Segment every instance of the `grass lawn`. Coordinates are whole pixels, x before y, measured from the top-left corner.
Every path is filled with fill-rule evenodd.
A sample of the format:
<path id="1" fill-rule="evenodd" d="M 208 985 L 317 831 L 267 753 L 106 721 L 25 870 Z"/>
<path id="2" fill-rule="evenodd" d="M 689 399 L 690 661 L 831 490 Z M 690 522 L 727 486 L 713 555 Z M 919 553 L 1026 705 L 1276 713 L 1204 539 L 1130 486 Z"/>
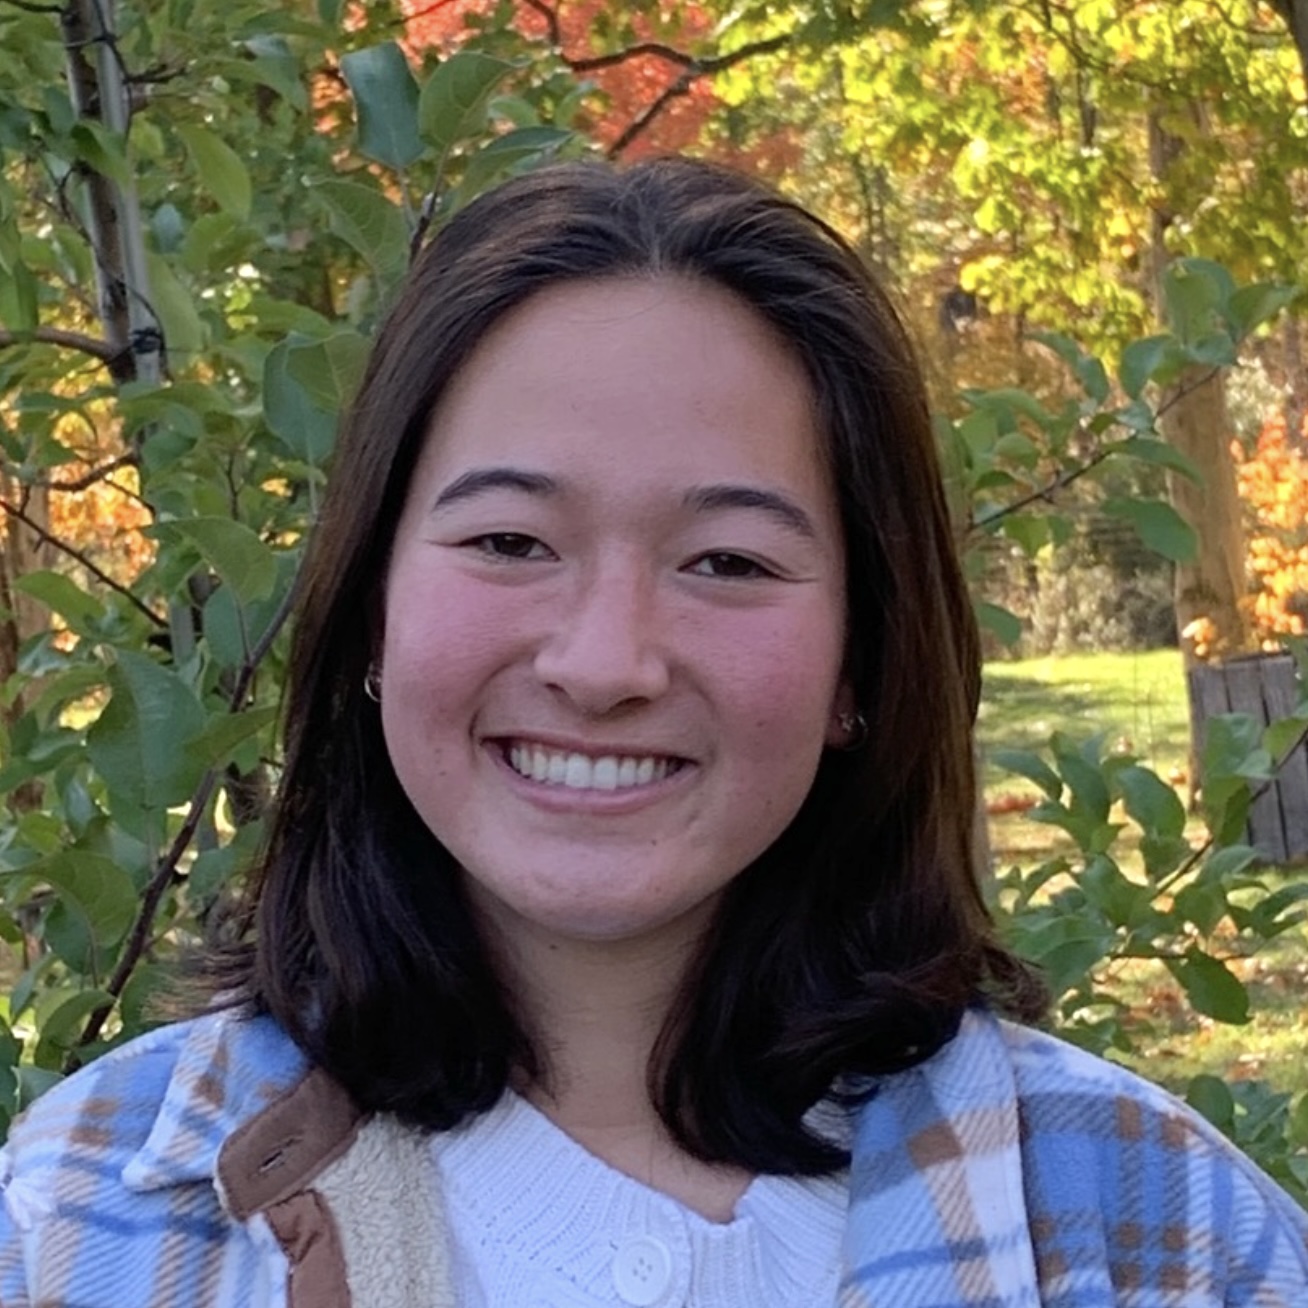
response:
<path id="1" fill-rule="evenodd" d="M 1001 772 L 984 754 L 998 748 L 1040 748 L 1056 730 L 1080 739 L 1103 733 L 1106 749 L 1131 753 L 1162 775 L 1182 776 L 1188 759 L 1188 712 L 1180 654 L 1174 650 L 1143 653 L 1080 655 L 986 665 L 979 731 L 983 753 L 983 776 L 989 802 L 1035 791 L 1031 783 Z M 1302 1090 L 1308 1081 L 1308 929 L 1300 925 L 1254 958 L 1232 964 L 1252 992 L 1253 1018 L 1246 1026 L 1230 1026 L 1194 1014 L 1185 1004 L 1181 990 L 1161 966 L 1141 962 L 1118 968 L 1113 984 L 1142 1024 L 1136 1065 L 1153 1078 L 1178 1088 L 1202 1071 L 1229 1080 L 1261 1078 L 1285 1090 Z M 1071 847 L 1057 830 L 1012 813 L 991 816 L 992 851 L 998 864 L 1030 866 Z M 1266 869 L 1272 883 L 1308 877 L 1308 870 Z M 1196 821 L 1192 838 L 1202 839 L 1202 828 Z"/>
<path id="2" fill-rule="evenodd" d="M 978 731 L 983 747 L 1037 748 L 1056 730 L 1081 739 L 1103 733 L 1106 748 L 1130 753 L 1161 773 L 1186 766 L 1189 743 L 1188 712 L 1181 656 L 1177 649 L 1134 653 L 1082 654 L 986 665 Z M 986 788 L 1025 786 L 986 762 L 984 776 Z"/>

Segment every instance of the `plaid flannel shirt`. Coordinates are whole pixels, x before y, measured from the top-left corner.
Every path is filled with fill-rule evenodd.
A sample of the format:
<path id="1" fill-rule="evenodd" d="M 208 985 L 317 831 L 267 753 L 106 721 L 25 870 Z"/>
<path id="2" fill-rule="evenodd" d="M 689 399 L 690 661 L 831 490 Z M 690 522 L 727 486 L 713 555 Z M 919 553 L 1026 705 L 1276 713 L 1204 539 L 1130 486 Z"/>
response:
<path id="1" fill-rule="evenodd" d="M 1046 1036 L 969 1012 L 956 1039 L 924 1065 L 884 1079 L 856 1119 L 840 1308 L 1110 1308 L 1308 1308 L 1308 1217 L 1254 1167 L 1185 1107 L 1137 1077 Z M 401 1304 L 431 1308 L 432 1299 L 325 1287 L 321 1266 L 324 1158 L 297 1161 L 297 1180 L 264 1186 L 259 1172 L 281 1158 L 280 1145 L 252 1172 L 254 1201 L 236 1200 L 224 1180 L 224 1151 L 266 1119 L 293 1135 L 296 1118 L 334 1117 L 327 1154 L 339 1158 L 354 1128 L 335 1098 L 287 1100 L 315 1083 L 298 1051 L 271 1021 L 225 1014 L 163 1029 L 111 1053 L 52 1091 L 14 1127 L 1 1169 L 6 1199 L 0 1215 L 0 1304 L 5 1308 L 283 1308 Z M 374 1222 L 356 1239 L 395 1264 L 414 1233 Z"/>

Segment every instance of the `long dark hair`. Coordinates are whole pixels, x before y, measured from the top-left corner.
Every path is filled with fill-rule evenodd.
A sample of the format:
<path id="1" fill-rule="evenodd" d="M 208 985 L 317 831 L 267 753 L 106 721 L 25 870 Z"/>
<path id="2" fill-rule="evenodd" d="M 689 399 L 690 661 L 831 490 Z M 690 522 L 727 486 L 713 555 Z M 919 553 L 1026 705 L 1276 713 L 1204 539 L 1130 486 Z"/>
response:
<path id="1" fill-rule="evenodd" d="M 847 243 L 811 214 L 744 177 L 697 161 L 662 160 L 619 171 L 597 163 L 554 166 L 508 182 L 460 212 L 421 255 L 378 337 L 357 399 L 345 423 L 325 504 L 305 562 L 288 686 L 285 770 L 266 852 L 254 882 L 254 937 L 235 964 L 246 998 L 275 1017 L 363 1106 L 441 1130 L 496 1102 L 511 1076 L 539 1076 L 542 1065 L 476 929 L 453 860 L 403 796 L 386 752 L 378 710 L 364 695 L 392 536 L 428 420 L 443 391 L 492 326 L 542 288 L 564 282 L 641 275 L 704 279 L 728 289 L 773 325 L 808 370 L 838 494 L 847 553 L 849 639 L 845 671 L 870 730 L 861 751 L 825 755 L 810 794 L 784 835 L 732 883 L 664 1026 L 647 1074 L 651 1097 L 673 1137 L 695 1156 L 766 1172 L 817 1173 L 839 1165 L 840 1153 L 804 1129 L 803 1114 L 837 1082 L 905 1067 L 930 1055 L 955 1034 L 964 1008 L 983 999 L 1024 1018 L 1039 1011 L 1040 986 L 996 941 L 978 887 L 971 840 L 975 797 L 971 731 L 979 690 L 978 637 L 955 552 L 920 371 L 897 314 Z"/>

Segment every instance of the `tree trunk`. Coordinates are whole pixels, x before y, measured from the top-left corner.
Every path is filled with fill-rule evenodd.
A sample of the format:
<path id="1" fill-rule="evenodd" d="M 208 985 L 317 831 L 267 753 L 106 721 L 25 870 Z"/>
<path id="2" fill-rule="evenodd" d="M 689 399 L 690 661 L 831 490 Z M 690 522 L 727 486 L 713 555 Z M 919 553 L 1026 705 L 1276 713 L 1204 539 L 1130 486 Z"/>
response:
<path id="1" fill-rule="evenodd" d="M 1284 20 L 1296 46 L 1305 77 L 1308 80 L 1308 0 L 1271 0 L 1273 6 Z"/>
<path id="2" fill-rule="evenodd" d="M 1197 485 L 1175 474 L 1169 475 L 1169 497 L 1173 507 L 1196 532 L 1197 552 L 1194 561 L 1176 566 L 1175 601 L 1178 632 L 1187 668 L 1196 660 L 1244 652 L 1251 644 L 1249 624 L 1241 601 L 1246 593 L 1246 552 L 1237 484 L 1229 447 L 1233 429 L 1226 400 L 1226 370 L 1195 367 L 1187 370 L 1162 399 L 1162 429 L 1169 442 L 1192 461 L 1203 480 Z M 1186 150 L 1184 139 L 1168 131 L 1159 112 L 1151 112 L 1148 123 L 1151 170 L 1166 196 L 1169 172 Z M 1167 231 L 1176 216 L 1164 202 L 1155 204 L 1153 216 L 1152 265 L 1155 311 L 1166 325 L 1166 300 L 1162 288 L 1168 260 Z M 1207 125 L 1196 107 L 1195 126 L 1202 131 Z"/>
<path id="3" fill-rule="evenodd" d="M 1223 657 L 1248 650 L 1251 640 L 1246 611 L 1241 602 L 1246 593 L 1245 548 L 1240 499 L 1229 449 L 1232 427 L 1227 405 L 1225 371 L 1197 368 L 1188 371 L 1164 401 L 1172 403 L 1162 419 L 1163 432 L 1171 444 L 1194 463 L 1203 479 L 1200 485 L 1175 474 L 1169 474 L 1169 497 L 1174 508 L 1195 529 L 1198 545 L 1195 560 L 1175 567 L 1175 603 L 1177 626 L 1187 667 L 1200 658 Z"/>
<path id="4" fill-rule="evenodd" d="M 0 687 L 12 687 L 23 643 L 49 628 L 47 609 L 13 586 L 19 578 L 34 571 L 51 567 L 53 561 L 51 548 L 40 536 L 25 525 L 6 515 L 0 517 Z M 41 685 L 30 679 L 13 696 L 0 698 L 0 719 L 11 729 L 23 715 Z M 40 782 L 30 781 L 12 788 L 8 797 L 9 807 L 16 812 L 30 811 L 41 807 L 42 793 Z M 44 525 L 48 520 L 48 494 L 38 489 L 28 499 L 26 511 L 34 520 Z M 21 499 L 21 488 L 3 477 L 0 484 L 6 498 Z"/>

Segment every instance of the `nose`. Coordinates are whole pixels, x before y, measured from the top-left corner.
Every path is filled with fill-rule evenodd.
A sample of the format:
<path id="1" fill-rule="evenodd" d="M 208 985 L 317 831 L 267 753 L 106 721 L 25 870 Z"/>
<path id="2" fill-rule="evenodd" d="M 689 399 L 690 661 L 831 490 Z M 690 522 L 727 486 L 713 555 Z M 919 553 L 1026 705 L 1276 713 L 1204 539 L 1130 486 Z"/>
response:
<path id="1" fill-rule="evenodd" d="M 654 581 L 635 567 L 613 565 L 588 578 L 579 578 L 576 594 L 553 618 L 550 629 L 535 657 L 535 672 L 542 681 L 568 698 L 578 710 L 588 716 L 602 716 L 623 705 L 657 699 L 669 685 L 668 663 L 659 630 Z"/>

